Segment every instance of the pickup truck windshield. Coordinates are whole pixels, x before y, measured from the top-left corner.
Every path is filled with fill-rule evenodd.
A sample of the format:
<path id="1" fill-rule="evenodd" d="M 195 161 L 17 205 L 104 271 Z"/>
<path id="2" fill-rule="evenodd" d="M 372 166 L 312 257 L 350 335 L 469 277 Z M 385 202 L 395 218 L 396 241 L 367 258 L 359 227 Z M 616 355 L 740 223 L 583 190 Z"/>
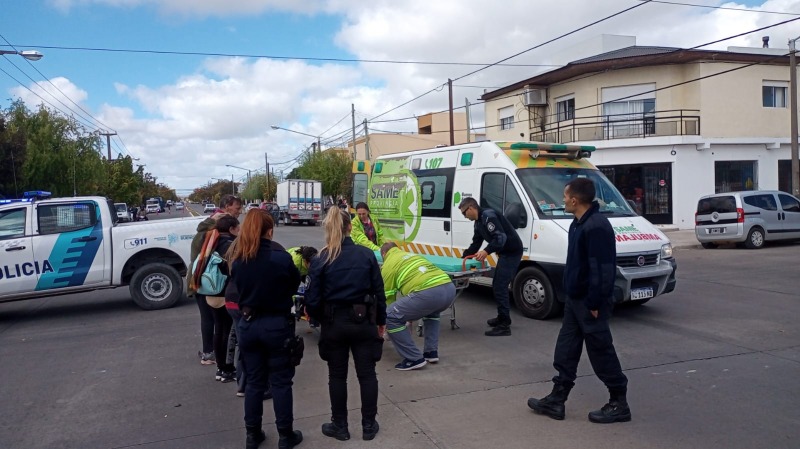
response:
<path id="1" fill-rule="evenodd" d="M 572 214 L 565 212 L 563 199 L 565 185 L 573 179 L 580 177 L 591 179 L 594 183 L 597 192 L 596 199 L 600 205 L 600 212 L 607 215 L 622 216 L 635 216 L 636 214 L 620 193 L 606 177 L 598 170 L 583 168 L 569 168 L 554 167 L 550 168 L 526 168 L 517 170 L 517 175 L 529 196 L 543 214 L 548 217 L 565 218 L 573 218 Z"/>

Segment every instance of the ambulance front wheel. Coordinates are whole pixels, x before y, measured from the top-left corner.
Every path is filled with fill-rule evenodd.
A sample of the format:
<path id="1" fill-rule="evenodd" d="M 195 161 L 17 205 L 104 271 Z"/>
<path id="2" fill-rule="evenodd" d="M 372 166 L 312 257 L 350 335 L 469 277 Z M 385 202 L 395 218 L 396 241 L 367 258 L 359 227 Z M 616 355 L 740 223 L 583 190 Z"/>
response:
<path id="1" fill-rule="evenodd" d="M 512 290 L 515 304 L 521 313 L 526 317 L 540 320 L 544 320 L 552 317 L 561 312 L 561 306 L 556 297 L 551 282 L 545 273 L 537 267 L 530 266 L 519 271 L 514 281 Z"/>
<path id="2" fill-rule="evenodd" d="M 172 266 L 161 263 L 148 263 L 137 270 L 133 275 L 130 282 L 130 291 L 133 301 L 141 308 L 145 310 L 153 310 L 169 308 L 175 305 L 183 294 L 183 280 L 177 270 Z"/>

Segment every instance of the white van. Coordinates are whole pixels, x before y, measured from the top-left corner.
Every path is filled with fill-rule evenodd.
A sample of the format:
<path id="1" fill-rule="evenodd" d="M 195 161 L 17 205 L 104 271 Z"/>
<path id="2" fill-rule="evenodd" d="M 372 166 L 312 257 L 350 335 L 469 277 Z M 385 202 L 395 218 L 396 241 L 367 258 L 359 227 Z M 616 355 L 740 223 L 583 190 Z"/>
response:
<path id="1" fill-rule="evenodd" d="M 366 201 L 380 222 L 386 239 L 396 242 L 409 252 L 460 257 L 472 240 L 475 225 L 460 213 L 458 206 L 464 197 L 475 197 L 482 207 L 489 207 L 502 212 L 517 229 L 524 246 L 523 260 L 511 287 L 516 306 L 527 317 L 544 320 L 560 312 L 563 300 L 561 286 L 568 245 L 568 229 L 574 217 L 564 211 L 563 192 L 565 184 L 576 177 L 586 177 L 594 181 L 601 212 L 608 217 L 617 235 L 617 276 L 614 294 L 615 302 L 634 301 L 643 303 L 654 297 L 674 290 L 676 265 L 668 238 L 648 221 L 637 215 L 619 192 L 603 174 L 587 160 L 594 147 L 523 142 L 482 142 L 388 155 L 378 158 L 371 166 L 368 189 L 362 188 L 371 164 L 354 162 L 354 202 Z M 497 259 L 493 254 L 488 260 L 493 267 Z"/>

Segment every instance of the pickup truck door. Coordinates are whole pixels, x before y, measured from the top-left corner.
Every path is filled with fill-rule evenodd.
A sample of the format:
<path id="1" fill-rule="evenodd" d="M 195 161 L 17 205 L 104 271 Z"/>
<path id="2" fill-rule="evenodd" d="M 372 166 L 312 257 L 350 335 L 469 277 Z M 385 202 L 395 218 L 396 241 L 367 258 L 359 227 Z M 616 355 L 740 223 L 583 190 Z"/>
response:
<path id="1" fill-rule="evenodd" d="M 108 243 L 104 237 L 101 207 L 109 207 L 89 200 L 58 203 L 43 203 L 35 205 L 36 210 L 35 214 L 37 233 L 34 238 L 33 252 L 37 260 L 47 260 L 53 270 L 40 273 L 36 290 L 43 290 L 87 286 L 110 283 L 110 267 L 106 268 L 106 262 Z"/>
<path id="2" fill-rule="evenodd" d="M 36 267 L 41 268 L 41 262 L 35 263 L 33 255 L 32 240 L 27 206 L 16 208 L 10 208 L 0 211 L 0 262 L 0 297 L 33 291 L 38 280 Z"/>

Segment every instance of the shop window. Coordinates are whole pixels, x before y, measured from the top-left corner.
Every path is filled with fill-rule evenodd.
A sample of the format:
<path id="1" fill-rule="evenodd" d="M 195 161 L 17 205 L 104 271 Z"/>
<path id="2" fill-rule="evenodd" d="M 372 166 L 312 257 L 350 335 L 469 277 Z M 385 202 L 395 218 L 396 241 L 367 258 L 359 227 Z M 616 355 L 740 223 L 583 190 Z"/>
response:
<path id="1" fill-rule="evenodd" d="M 720 193 L 736 191 L 758 190 L 757 169 L 757 161 L 715 161 L 715 193 Z"/>
<path id="2" fill-rule="evenodd" d="M 785 192 L 791 192 L 792 190 L 791 183 L 792 185 L 791 174 L 791 160 L 778 160 L 778 190 Z"/>

